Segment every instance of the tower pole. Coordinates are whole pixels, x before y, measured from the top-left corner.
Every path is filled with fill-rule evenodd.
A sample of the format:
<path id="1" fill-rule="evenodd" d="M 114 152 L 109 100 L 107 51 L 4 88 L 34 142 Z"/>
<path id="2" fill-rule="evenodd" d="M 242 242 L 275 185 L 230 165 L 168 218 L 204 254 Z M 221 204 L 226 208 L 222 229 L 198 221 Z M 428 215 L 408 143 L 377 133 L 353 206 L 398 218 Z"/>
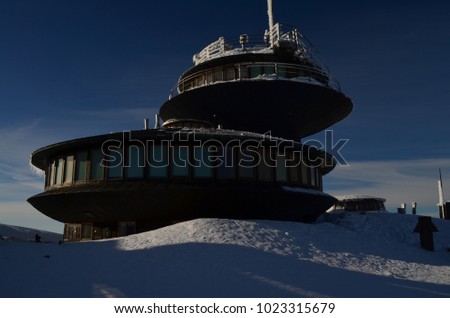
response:
<path id="1" fill-rule="evenodd" d="M 439 204 L 438 202 L 439 210 L 440 218 L 446 219 L 446 214 L 444 200 L 443 188 L 442 181 L 441 171 L 439 168 L 439 178 L 438 182 L 439 200 Z"/>
<path id="2" fill-rule="evenodd" d="M 268 11 L 269 25 L 269 32 L 271 32 L 273 28 L 274 24 L 273 13 L 273 9 L 272 0 L 268 0 L 267 2 L 268 4 L 268 8 L 267 13 Z"/>

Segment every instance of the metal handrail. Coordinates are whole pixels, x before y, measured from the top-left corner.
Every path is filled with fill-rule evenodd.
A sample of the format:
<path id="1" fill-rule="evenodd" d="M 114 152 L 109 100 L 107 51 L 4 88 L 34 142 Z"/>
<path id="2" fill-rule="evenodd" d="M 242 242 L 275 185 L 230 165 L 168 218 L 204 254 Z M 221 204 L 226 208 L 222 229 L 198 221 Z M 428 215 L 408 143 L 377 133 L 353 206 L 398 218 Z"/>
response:
<path id="1" fill-rule="evenodd" d="M 231 82 L 245 80 L 266 80 L 271 79 L 297 81 L 303 81 L 318 85 L 322 85 L 340 92 L 340 86 L 338 81 L 330 76 L 328 72 L 322 69 L 312 66 L 285 63 L 265 62 L 260 62 L 256 63 L 242 63 L 230 65 L 226 65 L 217 72 L 217 68 L 213 68 L 200 71 L 181 79 L 173 87 L 169 96 L 170 99 L 186 91 L 206 86 L 227 82 Z M 228 78 L 225 73 L 226 69 L 234 71 L 234 77 Z M 257 71 L 250 75 L 253 70 Z"/>
<path id="2" fill-rule="evenodd" d="M 276 23 L 271 31 L 271 39 L 272 43 L 276 46 L 282 43 L 290 42 L 296 46 L 296 52 L 300 57 L 309 61 L 313 64 L 320 68 L 329 73 L 328 68 L 323 61 L 318 51 L 308 39 L 295 27 L 291 25 Z"/>
<path id="3" fill-rule="evenodd" d="M 221 37 L 216 41 L 210 44 L 201 51 L 193 56 L 193 61 L 196 66 L 206 61 L 224 56 L 224 55 L 241 54 L 247 52 L 254 52 L 266 49 L 271 49 L 266 53 L 273 53 L 273 49 L 281 46 L 290 45 L 295 51 L 295 53 L 300 59 L 307 60 L 312 64 L 328 72 L 326 65 L 323 62 L 318 52 L 307 38 L 295 27 L 288 25 L 276 23 L 270 31 L 265 33 L 264 36 L 243 34 L 242 36 L 227 38 Z"/>
<path id="4" fill-rule="evenodd" d="M 233 52 L 240 53 L 258 51 L 269 47 L 269 43 L 264 40 L 264 37 L 257 35 L 250 35 L 244 34 L 247 38 L 245 43 L 240 43 L 240 36 L 236 36 L 227 38 L 221 37 L 217 40 L 213 42 L 206 47 L 201 51 L 193 56 L 193 61 L 196 66 L 206 61 L 223 56 L 224 54 Z"/>

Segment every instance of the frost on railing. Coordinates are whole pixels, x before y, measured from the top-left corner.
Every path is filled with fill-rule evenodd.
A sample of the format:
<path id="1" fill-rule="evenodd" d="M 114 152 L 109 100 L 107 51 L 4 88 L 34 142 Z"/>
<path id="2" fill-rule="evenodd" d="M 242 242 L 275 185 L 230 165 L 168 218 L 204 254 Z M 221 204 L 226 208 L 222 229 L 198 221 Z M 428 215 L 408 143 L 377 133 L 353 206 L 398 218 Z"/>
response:
<path id="1" fill-rule="evenodd" d="M 226 39 L 222 37 L 216 41 L 210 44 L 200 52 L 193 56 L 193 61 L 195 65 L 197 65 L 207 61 L 225 56 L 233 55 L 237 55 L 245 53 L 265 53 L 269 54 L 274 52 L 269 46 L 267 42 L 264 41 L 264 37 L 262 37 L 255 35 L 249 35 L 245 34 L 237 37 L 233 37 Z M 245 40 L 243 43 L 243 38 Z"/>
<path id="2" fill-rule="evenodd" d="M 222 36 L 218 40 L 210 44 L 200 52 L 194 55 L 193 57 L 193 61 L 196 65 L 208 60 L 215 58 L 221 55 L 225 52 L 225 40 Z"/>
<path id="3" fill-rule="evenodd" d="M 292 26 L 276 23 L 270 33 L 271 45 L 276 48 L 289 49 L 293 51 L 293 54 L 297 59 L 305 61 L 318 68 L 328 73 L 328 68 L 323 62 L 318 51 L 314 47 L 308 39 L 296 28 Z"/>
<path id="4" fill-rule="evenodd" d="M 267 32 L 262 36 L 257 36 L 244 34 L 239 37 L 227 39 L 221 37 L 216 41 L 210 44 L 200 52 L 193 56 L 193 63 L 197 65 L 209 60 L 229 55 L 236 55 L 246 53 L 274 53 L 275 50 L 287 50 L 292 51 L 293 56 L 297 59 L 328 72 L 327 68 L 321 59 L 317 51 L 301 32 L 297 28 L 287 25 L 276 23 L 269 32 Z M 245 38 L 245 42 L 241 41 Z"/>
<path id="5" fill-rule="evenodd" d="M 247 54 L 275 54 L 279 52 L 283 54 L 289 53 L 292 57 L 292 63 L 278 63 L 272 62 L 232 64 L 205 70 L 181 78 L 172 90 L 169 99 L 186 91 L 213 84 L 232 81 L 249 80 L 287 80 L 305 82 L 316 85 L 322 85 L 340 92 L 340 85 L 330 74 L 327 67 L 322 61 L 318 52 L 300 31 L 294 27 L 277 23 L 271 27 L 270 32 L 266 31 L 263 36 L 243 34 L 239 36 L 226 39 L 222 37 L 210 44 L 201 51 L 193 56 L 195 66 L 210 60 L 227 56 Z"/>

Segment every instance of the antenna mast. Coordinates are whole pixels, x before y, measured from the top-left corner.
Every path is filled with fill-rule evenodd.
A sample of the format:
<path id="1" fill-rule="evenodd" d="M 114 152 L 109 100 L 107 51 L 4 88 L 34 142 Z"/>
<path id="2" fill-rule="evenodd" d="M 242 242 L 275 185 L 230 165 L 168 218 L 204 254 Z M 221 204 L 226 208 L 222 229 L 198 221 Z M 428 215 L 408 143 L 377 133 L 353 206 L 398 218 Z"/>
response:
<path id="1" fill-rule="evenodd" d="M 447 205 L 445 201 L 444 200 L 443 188 L 442 181 L 441 171 L 439 168 L 439 178 L 438 182 L 439 198 L 438 209 L 439 207 L 439 215 L 441 219 L 449 219 L 449 217 L 447 209 Z"/>
<path id="2" fill-rule="evenodd" d="M 442 206 L 444 205 L 444 200 L 443 189 L 442 180 L 441 171 L 439 168 L 439 178 L 438 182 L 439 198 L 439 205 Z"/>
<path id="3" fill-rule="evenodd" d="M 269 32 L 271 32 L 273 28 L 274 24 L 273 13 L 273 9 L 272 0 L 268 0 L 267 2 L 268 6 L 268 11 L 267 9 L 269 21 Z"/>

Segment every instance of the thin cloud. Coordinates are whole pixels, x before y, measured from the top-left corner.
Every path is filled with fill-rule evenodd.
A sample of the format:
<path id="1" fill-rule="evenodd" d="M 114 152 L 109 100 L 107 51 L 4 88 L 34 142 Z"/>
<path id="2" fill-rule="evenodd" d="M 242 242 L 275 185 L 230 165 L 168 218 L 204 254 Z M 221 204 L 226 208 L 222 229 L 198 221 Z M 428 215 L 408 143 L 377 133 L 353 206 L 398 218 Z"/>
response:
<path id="1" fill-rule="evenodd" d="M 31 211 L 40 216 L 26 201 L 27 198 L 44 190 L 44 182 L 42 174 L 37 174 L 35 169 L 31 168 L 29 161 L 31 153 L 40 147 L 65 140 L 89 135 L 104 134 L 118 128 L 123 130 L 132 129 L 142 129 L 144 114 L 152 114 L 152 108 L 129 108 L 127 109 L 111 109 L 107 111 L 99 111 L 81 110 L 71 112 L 61 120 L 50 123 L 48 119 L 44 118 L 22 123 L 22 125 L 9 126 L 0 128 L 1 139 L 0 144 L 0 151 L 2 155 L 0 159 L 0 217 L 4 217 L 6 212 L 11 224 L 23 224 L 24 215 L 29 215 Z M 131 123 L 135 123 L 134 127 L 126 127 Z"/>
<path id="2" fill-rule="evenodd" d="M 85 110 L 87 109 L 79 110 L 73 110 L 69 112 L 74 115 L 78 118 L 83 118 L 83 120 L 96 120 L 101 119 L 109 121 L 117 121 L 124 122 L 125 118 L 127 122 L 131 120 L 139 120 L 153 116 L 158 112 L 158 108 L 154 107 L 152 108 L 148 107 L 142 108 L 135 108 L 125 107 L 123 108 L 119 108 L 99 110 Z"/>
<path id="3" fill-rule="evenodd" d="M 387 205 L 391 211 L 395 212 L 402 202 L 409 204 L 414 201 L 418 203 L 419 211 L 437 216 L 437 189 L 438 169 L 441 168 L 443 173 L 444 192 L 450 193 L 450 159 L 424 159 L 419 160 L 377 161 L 372 161 L 354 162 L 346 167 L 339 166 L 331 172 L 329 176 L 326 176 L 324 182 L 327 192 L 334 195 L 353 193 L 358 193 L 383 197 L 387 199 Z M 444 186 L 448 184 L 447 190 Z"/>
<path id="4" fill-rule="evenodd" d="M 54 220 L 53 220 L 38 212 L 30 205 L 26 202 L 16 201 L 10 202 L 0 202 L 0 224 L 18 225 L 19 226 L 46 230 L 55 232 L 62 233 L 63 229 L 63 224 Z"/>

